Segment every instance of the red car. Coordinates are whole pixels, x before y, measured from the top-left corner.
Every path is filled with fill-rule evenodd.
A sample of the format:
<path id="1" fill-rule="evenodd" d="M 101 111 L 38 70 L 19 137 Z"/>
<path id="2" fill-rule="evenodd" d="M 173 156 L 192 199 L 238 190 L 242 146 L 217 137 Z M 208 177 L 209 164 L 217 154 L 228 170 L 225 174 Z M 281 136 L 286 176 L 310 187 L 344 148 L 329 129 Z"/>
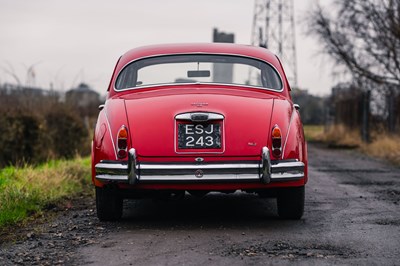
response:
<path id="1" fill-rule="evenodd" d="M 92 178 L 96 191 L 97 216 L 101 220 L 116 220 L 122 217 L 123 198 L 166 197 L 183 198 L 186 192 L 196 196 L 202 196 L 212 191 L 230 193 L 239 190 L 250 193 L 255 193 L 263 197 L 276 197 L 279 217 L 291 219 L 301 219 L 304 208 L 304 187 L 307 181 L 307 149 L 297 105 L 292 102 L 289 85 L 280 61 L 276 56 L 264 48 L 233 44 L 212 43 L 208 44 L 177 44 L 150 46 L 133 49 L 121 56 L 116 65 L 109 85 L 106 103 L 101 106 L 92 144 Z"/>

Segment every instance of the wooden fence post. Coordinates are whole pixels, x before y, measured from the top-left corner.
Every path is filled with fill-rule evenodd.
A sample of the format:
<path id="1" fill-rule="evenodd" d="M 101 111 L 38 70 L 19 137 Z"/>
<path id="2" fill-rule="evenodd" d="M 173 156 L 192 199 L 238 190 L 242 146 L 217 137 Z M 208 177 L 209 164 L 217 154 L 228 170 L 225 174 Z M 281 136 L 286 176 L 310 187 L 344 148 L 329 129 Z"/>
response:
<path id="1" fill-rule="evenodd" d="M 371 92 L 369 89 L 362 94 L 362 112 L 361 131 L 361 136 L 363 141 L 366 142 L 370 142 L 370 129 L 369 124 L 370 104 L 370 98 Z"/>

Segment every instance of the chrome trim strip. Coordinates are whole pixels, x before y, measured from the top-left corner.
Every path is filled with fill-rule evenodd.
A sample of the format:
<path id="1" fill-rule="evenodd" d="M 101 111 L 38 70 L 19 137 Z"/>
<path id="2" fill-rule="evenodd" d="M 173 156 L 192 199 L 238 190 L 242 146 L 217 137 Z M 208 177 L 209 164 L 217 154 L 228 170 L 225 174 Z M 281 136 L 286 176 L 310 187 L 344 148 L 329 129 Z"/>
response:
<path id="1" fill-rule="evenodd" d="M 109 133 L 113 147 L 116 160 L 118 159 L 116 150 L 116 146 L 112 137 L 112 132 L 108 117 L 108 115 L 106 109 L 104 109 L 104 111 L 107 123 L 108 129 L 109 127 L 110 135 Z"/>
<path id="2" fill-rule="evenodd" d="M 128 165 L 124 164 L 116 163 L 99 163 L 95 165 L 96 177 L 97 178 L 103 176 L 101 177 L 110 176 L 123 176 L 127 177 L 125 179 L 127 180 L 128 169 Z"/>
<path id="3" fill-rule="evenodd" d="M 192 119 L 192 115 L 201 114 L 208 115 L 208 119 L 203 121 L 219 120 L 223 120 L 224 118 L 225 117 L 221 114 L 208 112 L 189 112 L 187 113 L 182 113 L 175 116 L 175 120 L 184 120 L 193 121 Z"/>
<path id="4" fill-rule="evenodd" d="M 144 164 L 140 164 L 140 170 L 162 170 L 160 169 L 167 170 L 187 170 L 208 169 L 259 169 L 259 164 L 196 164 L 168 164 L 162 165 Z"/>
<path id="5" fill-rule="evenodd" d="M 119 175 L 99 174 L 101 175 L 96 175 L 96 179 L 103 181 L 115 181 L 124 182 L 122 183 L 128 182 L 128 176 L 126 175 Z"/>
<path id="6" fill-rule="evenodd" d="M 295 181 L 300 179 L 304 177 L 304 173 L 300 174 L 283 173 L 281 174 L 273 173 L 271 177 L 271 179 L 273 182 L 284 181 Z"/>
<path id="7" fill-rule="evenodd" d="M 283 162 L 272 166 L 272 173 L 284 172 L 303 171 L 304 169 L 304 163 L 300 162 Z"/>
<path id="8" fill-rule="evenodd" d="M 282 149 L 282 154 L 281 159 L 284 159 L 284 155 L 287 142 L 290 132 L 291 126 L 293 120 L 294 114 L 296 111 L 296 110 L 293 106 L 292 112 L 289 123 L 288 127 L 288 131 L 286 135 L 284 145 Z"/>
<path id="9" fill-rule="evenodd" d="M 107 169 L 111 171 L 116 170 L 128 170 L 128 166 L 126 164 L 118 163 L 107 163 L 101 162 L 97 164 L 96 164 L 95 168 L 103 169 Z"/>
<path id="10" fill-rule="evenodd" d="M 304 177 L 304 172 L 305 164 L 302 162 L 298 161 L 295 161 L 291 162 L 280 162 L 272 166 L 271 180 L 274 181 L 292 181 L 300 179 Z"/>
<path id="11" fill-rule="evenodd" d="M 282 77 L 280 73 L 274 65 L 262 58 L 255 57 L 241 54 L 236 54 L 208 52 L 194 52 L 190 53 L 181 53 L 159 54 L 155 54 L 153 55 L 140 57 L 130 61 L 127 63 L 119 70 L 117 75 L 113 75 L 112 85 L 115 92 L 119 92 L 127 90 L 131 90 L 144 88 L 161 86 L 170 85 L 183 85 L 204 84 L 217 85 L 234 86 L 241 87 L 254 88 L 266 90 L 276 92 L 282 92 L 284 89 L 284 82 Z M 136 61 L 155 57 L 168 56 L 172 56 L 175 55 L 217 55 L 234 56 L 247 58 L 256 60 L 261 61 L 271 66 L 279 76 L 281 83 L 281 90 L 275 90 L 271 88 L 252 86 L 241 84 L 213 83 L 201 83 L 197 82 L 191 83 L 169 83 L 148 85 L 144 86 L 127 88 L 119 90 L 115 87 L 116 82 L 120 74 L 127 66 Z"/>
<path id="12" fill-rule="evenodd" d="M 135 87 L 130 87 L 125 89 L 119 90 L 115 90 L 115 92 L 121 92 L 129 90 L 143 89 L 155 87 L 174 86 L 198 85 L 225 86 L 235 87 L 248 88 L 256 89 L 265 90 L 273 92 L 278 92 L 278 93 L 283 91 L 283 89 L 279 90 L 275 90 L 271 88 L 257 86 L 253 86 L 242 84 L 221 83 L 205 82 L 187 82 L 183 83 L 166 83 L 154 84 L 146 85 Z"/>
<path id="13" fill-rule="evenodd" d="M 254 180 L 256 181 L 260 179 L 257 175 L 245 174 L 224 174 L 220 175 L 218 174 L 216 175 L 204 175 L 203 177 L 199 178 L 193 175 L 180 175 L 158 176 L 142 176 L 140 180 L 141 182 L 152 181 L 162 182 L 171 181 L 195 181 L 199 182 L 204 181 L 231 181 L 250 180 Z"/>

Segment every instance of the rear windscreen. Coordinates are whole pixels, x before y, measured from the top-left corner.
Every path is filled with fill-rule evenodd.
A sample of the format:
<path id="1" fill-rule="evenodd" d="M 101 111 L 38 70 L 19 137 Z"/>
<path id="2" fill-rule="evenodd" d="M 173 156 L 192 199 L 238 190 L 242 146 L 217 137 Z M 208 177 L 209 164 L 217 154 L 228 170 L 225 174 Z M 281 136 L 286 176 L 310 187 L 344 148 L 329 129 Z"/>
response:
<path id="1" fill-rule="evenodd" d="M 282 84 L 280 76 L 272 66 L 265 62 L 250 58 L 238 56 L 224 55 L 188 54 L 190 55 L 176 55 L 160 56 L 142 59 L 133 62 L 128 65 L 120 72 L 115 85 L 115 90 L 133 89 L 143 86 L 160 85 L 165 84 L 194 83 L 227 84 L 260 87 L 278 91 L 282 90 Z"/>

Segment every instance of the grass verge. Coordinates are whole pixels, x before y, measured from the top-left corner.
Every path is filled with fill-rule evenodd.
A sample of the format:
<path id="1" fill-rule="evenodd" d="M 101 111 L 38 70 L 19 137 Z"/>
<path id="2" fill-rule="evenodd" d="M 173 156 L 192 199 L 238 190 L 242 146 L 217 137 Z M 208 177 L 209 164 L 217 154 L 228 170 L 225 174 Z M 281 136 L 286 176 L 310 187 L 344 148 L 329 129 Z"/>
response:
<path id="1" fill-rule="evenodd" d="M 60 160 L 50 161 L 39 166 L 9 167 L 0 170 L 0 228 L 5 226 L 14 224 L 22 221 L 32 214 L 40 212 L 47 206 L 60 200 L 66 197 L 75 195 L 83 192 L 90 191 L 91 186 L 90 171 L 90 158 L 77 158 L 73 160 Z"/>

